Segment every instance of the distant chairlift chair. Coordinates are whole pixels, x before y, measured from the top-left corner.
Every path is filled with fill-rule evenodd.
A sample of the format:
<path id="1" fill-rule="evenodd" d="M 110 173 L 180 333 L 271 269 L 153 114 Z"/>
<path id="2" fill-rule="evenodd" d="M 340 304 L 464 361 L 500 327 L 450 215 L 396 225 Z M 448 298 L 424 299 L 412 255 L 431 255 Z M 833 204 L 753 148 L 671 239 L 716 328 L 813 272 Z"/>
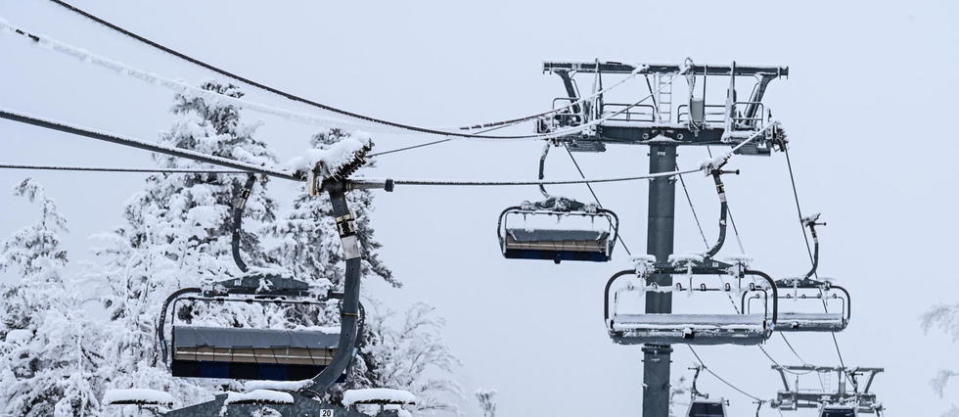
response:
<path id="1" fill-rule="evenodd" d="M 698 378 L 703 368 L 701 365 L 690 369 L 695 371 L 690 391 L 691 401 L 685 417 L 727 417 L 726 411 L 727 401 L 722 399 L 714 400 L 710 400 L 708 394 L 701 393 L 698 389 L 697 384 Z"/>
<path id="2" fill-rule="evenodd" d="M 615 213 L 596 204 L 583 203 L 572 199 L 550 195 L 541 184 L 540 189 L 545 198 L 543 201 L 533 202 L 526 201 L 522 205 L 509 207 L 501 212 L 497 226 L 497 234 L 502 252 L 507 259 L 529 259 L 552 260 L 557 264 L 564 260 L 605 262 L 610 260 L 618 236 L 619 220 Z M 529 226 L 511 227 L 510 219 L 521 217 L 524 223 L 532 219 L 548 218 L 557 216 L 557 225 L 566 217 L 584 217 L 592 219 L 594 225 L 597 218 L 601 219 L 599 227 L 594 229 L 553 227 L 549 228 L 537 228 Z M 540 158 L 539 165 L 539 179 L 543 181 L 545 160 L 551 145 L 547 143 Z"/>
<path id="3" fill-rule="evenodd" d="M 858 417 L 857 407 L 849 406 L 826 406 L 821 409 L 820 413 L 820 417 Z"/>
<path id="4" fill-rule="evenodd" d="M 507 259 L 533 259 L 552 260 L 557 263 L 564 260 L 605 262 L 611 259 L 618 231 L 618 217 L 611 211 L 592 204 L 585 204 L 558 197 L 554 197 L 542 202 L 531 203 L 527 202 L 520 206 L 509 207 L 501 213 L 498 225 L 498 236 L 502 252 Z M 584 230 L 580 229 L 511 227 L 509 219 L 518 216 L 525 217 L 572 216 L 581 216 L 602 219 L 606 227 L 599 230 Z"/>
<path id="5" fill-rule="evenodd" d="M 616 306 L 621 291 L 638 291 L 644 294 L 649 291 L 690 291 L 691 295 L 704 294 L 710 292 L 729 292 L 733 291 L 729 284 L 719 287 L 709 287 L 703 284 L 695 288 L 684 288 L 679 282 L 671 288 L 661 289 L 652 284 L 621 288 L 616 293 L 611 310 L 610 301 L 610 293 L 614 283 L 621 277 L 635 275 L 635 270 L 625 270 L 614 274 L 606 285 L 604 303 L 604 317 L 609 335 L 615 343 L 628 345 L 639 344 L 670 344 L 715 345 L 722 344 L 755 345 L 763 343 L 771 334 L 777 321 L 778 305 L 775 287 L 770 288 L 773 293 L 771 298 L 765 290 L 753 285 L 752 289 L 760 293 L 765 301 L 766 309 L 760 314 L 727 313 L 713 314 L 635 313 L 618 313 Z M 690 272 L 694 275 L 719 275 L 728 274 L 727 269 L 706 267 L 695 268 L 690 271 L 668 267 L 654 269 L 655 274 L 670 274 L 681 275 Z M 772 285 L 772 279 L 762 272 L 744 269 L 744 274 L 758 276 Z"/>

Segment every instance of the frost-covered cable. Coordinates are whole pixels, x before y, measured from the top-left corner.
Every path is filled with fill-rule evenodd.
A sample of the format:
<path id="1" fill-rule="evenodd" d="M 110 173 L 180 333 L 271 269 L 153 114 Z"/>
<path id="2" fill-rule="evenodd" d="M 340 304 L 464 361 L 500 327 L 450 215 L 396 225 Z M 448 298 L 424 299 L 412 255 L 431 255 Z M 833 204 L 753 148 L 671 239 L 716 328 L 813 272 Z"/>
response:
<path id="1" fill-rule="evenodd" d="M 615 83 L 588 96 L 581 97 L 562 106 L 551 110 L 535 114 L 517 118 L 495 122 L 491 122 L 461 127 L 458 129 L 465 130 L 471 130 L 492 127 L 503 127 L 538 118 L 570 109 L 601 96 L 633 79 L 638 75 L 647 71 L 648 67 L 645 65 L 637 65 L 635 69 L 624 78 Z"/>
<path id="2" fill-rule="evenodd" d="M 731 383 L 729 381 L 710 369 L 704 362 L 695 349 L 690 345 L 686 345 L 693 354 L 700 365 L 705 370 L 721 382 L 731 388 L 743 395 L 753 400 L 760 401 L 762 400 L 760 398 L 751 394 Z"/>
<path id="3" fill-rule="evenodd" d="M 305 179 L 293 173 L 256 165 L 185 149 L 165 146 L 137 139 L 125 137 L 85 128 L 69 125 L 19 113 L 0 109 L 0 118 L 117 144 L 210 164 L 283 179 L 298 181 L 304 181 Z M 573 180 L 533 181 L 472 181 L 399 179 L 379 180 L 364 178 L 356 178 L 349 181 L 356 186 L 373 186 L 368 188 L 382 188 L 382 184 L 445 186 L 509 186 L 554 185 L 618 182 L 644 180 L 690 174 L 705 169 L 701 167 L 696 169 L 680 170 L 638 176 Z"/>
<path id="4" fill-rule="evenodd" d="M 71 45 L 41 34 L 36 34 L 14 25 L 0 18 L 0 33 L 7 31 L 23 36 L 34 44 L 76 59 L 149 84 L 161 86 L 177 93 L 191 93 L 217 103 L 227 103 L 258 112 L 283 118 L 287 120 L 325 127 L 346 127 L 352 129 L 368 126 L 366 125 L 328 117 L 319 117 L 308 114 L 295 112 L 244 99 L 233 97 L 225 94 L 196 87 L 187 83 L 146 70 L 138 68 L 104 56 L 95 54 L 85 49 Z"/>
<path id="5" fill-rule="evenodd" d="M 393 184 L 400 185 L 443 186 L 528 186 L 551 185 L 561 185 L 595 183 L 622 182 L 644 180 L 663 177 L 671 177 L 679 175 L 685 175 L 701 171 L 696 169 L 681 171 L 673 171 L 639 176 L 587 179 L 541 181 L 471 181 L 447 180 L 428 180 L 398 179 L 384 180 L 365 178 L 354 178 L 350 182 L 360 187 L 381 185 L 388 181 Z"/>
<path id="6" fill-rule="evenodd" d="M 125 137 L 91 129 L 68 125 L 16 112 L 0 109 L 0 118 L 85 137 L 149 151 L 211 164 L 284 179 L 302 181 L 303 179 L 291 173 L 265 167 L 185 149 L 165 146 L 137 139 Z"/>
<path id="7" fill-rule="evenodd" d="M 568 145 L 564 147 L 571 160 L 582 179 L 586 179 L 586 176 L 578 163 Z M 622 246 L 627 255 L 631 257 L 632 255 L 631 251 L 620 233 L 616 233 L 616 238 Z M 590 182 L 586 182 L 585 184 L 590 192 L 597 205 L 602 208 L 603 206 L 599 199 Z M 682 175 L 677 175 L 681 179 L 682 181 Z"/>
<path id="8" fill-rule="evenodd" d="M 90 63 L 153 85 L 159 85 L 178 93 L 189 92 L 216 103 L 229 103 L 240 107 L 283 118 L 291 121 L 305 123 L 322 127 L 346 127 L 351 129 L 368 126 L 349 122 L 340 119 L 321 117 L 303 113 L 298 113 L 204 89 L 149 71 L 133 67 L 112 59 L 91 53 L 85 49 L 73 46 L 46 36 L 30 32 L 11 24 L 0 17 L 0 33 L 7 31 L 20 35 L 36 44 L 77 59 L 86 63 Z M 456 132 L 422 128 L 408 130 L 444 136 L 479 139 L 519 139 L 546 140 L 580 134 L 584 131 L 618 116 L 643 102 L 645 98 L 636 103 L 603 117 L 584 124 L 546 134 L 500 135 L 467 134 Z M 385 124 L 396 128 L 395 124 Z"/>
<path id="9" fill-rule="evenodd" d="M 484 138 L 488 139 L 519 138 L 523 137 L 506 137 L 469 134 L 416 126 L 408 124 L 390 121 L 341 109 L 333 106 L 324 104 L 289 93 L 213 65 L 175 50 L 128 30 L 61 0 L 51 0 L 52 2 L 73 12 L 81 15 L 108 28 L 157 49 L 212 71 L 293 101 L 309 105 L 317 108 L 368 122 L 411 131 L 446 136 L 453 136 L 467 138 Z"/>
<path id="10" fill-rule="evenodd" d="M 129 168 L 107 167 L 90 167 L 37 165 L 0 164 L 0 169 L 40 170 L 57 171 L 90 172 L 123 173 L 159 173 L 182 174 L 216 174 L 245 175 L 250 173 L 248 171 L 234 170 L 221 170 L 211 169 L 207 170 L 199 169 L 177 169 L 155 168 Z"/>
<path id="11" fill-rule="evenodd" d="M 367 155 L 369 158 L 385 155 L 392 154 L 425 147 L 448 142 L 454 140 L 454 138 L 447 138 L 418 144 L 374 153 Z M 478 133 L 485 133 L 497 130 L 508 126 L 504 125 L 500 126 L 494 127 L 477 132 Z"/>

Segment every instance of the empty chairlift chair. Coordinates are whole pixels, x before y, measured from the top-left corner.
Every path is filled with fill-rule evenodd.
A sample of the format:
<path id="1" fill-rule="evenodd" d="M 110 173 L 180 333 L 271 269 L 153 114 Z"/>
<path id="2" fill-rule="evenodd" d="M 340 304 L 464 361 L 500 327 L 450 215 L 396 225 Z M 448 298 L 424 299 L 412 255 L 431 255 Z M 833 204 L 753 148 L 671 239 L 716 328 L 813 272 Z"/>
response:
<path id="1" fill-rule="evenodd" d="M 617 308 L 622 295 L 632 292 L 639 292 L 637 299 L 645 299 L 646 292 L 675 291 L 688 291 L 692 297 L 711 294 L 731 293 L 734 289 L 728 284 L 712 287 L 702 284 L 693 288 L 686 288 L 678 283 L 669 288 L 658 288 L 654 285 L 643 282 L 618 287 L 610 305 L 610 292 L 618 279 L 636 274 L 634 270 L 626 270 L 613 275 L 607 284 L 605 292 L 604 317 L 609 335 L 614 342 L 620 344 L 670 344 L 715 345 L 722 344 L 755 345 L 763 343 L 771 334 L 777 319 L 777 301 L 774 287 L 772 297 L 766 291 L 753 286 L 765 301 L 766 307 L 763 312 L 752 314 L 737 313 L 732 311 L 719 313 L 626 313 Z M 693 275 L 719 275 L 729 273 L 724 269 L 702 268 L 693 271 Z M 657 269 L 655 273 L 682 274 L 686 271 L 668 269 Z M 747 274 L 758 275 L 772 283 L 772 279 L 759 272 L 746 270 Z"/>
<path id="2" fill-rule="evenodd" d="M 507 208 L 500 215 L 497 230 L 501 249 L 504 256 L 509 259 L 529 259 L 552 260 L 557 263 L 564 260 L 605 262 L 611 259 L 618 231 L 618 217 L 611 211 L 592 204 L 585 204 L 572 200 L 559 197 L 550 197 L 544 201 L 535 203 L 525 202 L 521 205 Z M 566 217 L 584 217 L 592 220 L 591 224 L 598 227 L 593 229 L 561 227 Z M 557 221 L 554 227 L 536 227 L 528 225 L 530 220 L 555 217 Z M 514 226 L 511 220 L 524 222 L 520 227 Z"/>
<path id="3" fill-rule="evenodd" d="M 263 305 L 271 304 L 287 308 L 321 306 L 305 282 L 269 275 L 253 275 L 218 283 L 208 290 L 186 289 L 172 294 L 164 304 L 158 332 L 165 358 L 167 349 L 164 332 L 165 319 L 172 313 L 172 350 L 169 355 L 172 376 L 182 377 L 288 381 L 308 379 L 317 375 L 331 362 L 339 337 L 337 333 L 317 330 L 267 329 L 227 327 L 196 326 L 176 321 L 180 309 L 198 304 L 217 305 L 228 303 Z M 171 312 L 166 311 L 172 305 Z"/>
<path id="4" fill-rule="evenodd" d="M 726 417 L 726 403 L 722 401 L 696 400 L 691 403 L 686 416 L 689 417 Z"/>
<path id="5" fill-rule="evenodd" d="M 856 407 L 834 406 L 826 406 L 821 409 L 819 416 L 822 417 L 857 417 L 858 415 Z"/>
<path id="6" fill-rule="evenodd" d="M 710 400 L 708 395 L 699 391 L 697 385 L 698 379 L 704 367 L 698 366 L 689 369 L 695 371 L 689 391 L 690 395 L 690 404 L 685 417 L 727 417 L 726 409 L 727 401 L 722 399 L 714 400 Z"/>
<path id="7" fill-rule="evenodd" d="M 845 288 L 819 281 L 807 280 L 779 280 L 777 283 L 780 312 L 775 330 L 782 332 L 836 332 L 844 330 L 848 325 L 851 315 L 851 296 Z"/>

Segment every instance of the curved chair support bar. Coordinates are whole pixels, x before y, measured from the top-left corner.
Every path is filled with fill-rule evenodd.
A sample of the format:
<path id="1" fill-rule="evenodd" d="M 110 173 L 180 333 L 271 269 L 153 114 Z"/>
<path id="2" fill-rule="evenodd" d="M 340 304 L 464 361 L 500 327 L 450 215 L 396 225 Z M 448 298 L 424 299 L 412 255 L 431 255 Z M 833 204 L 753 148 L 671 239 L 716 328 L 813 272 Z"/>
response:
<path id="1" fill-rule="evenodd" d="M 804 276 L 804 279 L 808 279 L 816 274 L 818 268 L 819 260 L 820 248 L 820 244 L 817 232 L 815 226 L 818 224 L 814 221 L 812 221 L 807 223 L 813 240 L 814 251 L 811 270 Z"/>
<path id="2" fill-rule="evenodd" d="M 745 269 L 743 272 L 744 274 L 758 276 L 766 280 L 769 284 L 772 291 L 773 307 L 773 313 L 772 322 L 774 326 L 778 321 L 778 290 L 773 279 L 768 275 L 762 271 Z"/>
<path id="3" fill-rule="evenodd" d="M 611 287 L 614 282 L 621 277 L 627 275 L 634 274 L 637 272 L 634 270 L 623 270 L 614 274 L 608 281 L 605 287 L 604 294 L 604 322 L 608 323 L 609 317 L 609 295 Z"/>
<path id="4" fill-rule="evenodd" d="M 506 222 L 506 217 L 509 212 L 516 210 L 519 210 L 523 207 L 519 206 L 510 206 L 503 210 L 500 215 L 498 221 L 496 230 L 498 239 L 500 242 L 501 249 L 504 250 L 505 234 L 503 229 Z"/>
<path id="5" fill-rule="evenodd" d="M 544 172 L 545 170 L 545 162 L 549 152 L 551 145 L 549 141 L 547 141 L 544 146 L 542 153 L 539 160 L 538 171 L 538 178 L 540 181 L 544 180 L 545 176 Z M 538 186 L 541 192 L 544 196 L 544 198 L 548 199 L 552 197 L 546 190 L 544 185 L 541 183 Z"/>
<path id="6" fill-rule="evenodd" d="M 252 191 L 252 187 L 255 185 L 256 177 L 250 173 L 236 200 L 234 208 L 232 230 L 232 239 L 231 243 L 232 255 L 237 266 L 243 273 L 248 272 L 248 267 L 242 259 L 240 251 L 240 246 L 242 226 L 242 218 L 246 203 Z"/>
<path id="7" fill-rule="evenodd" d="M 851 319 L 851 296 L 849 292 L 843 287 L 835 285 L 831 285 L 830 288 L 833 289 L 837 289 L 841 291 L 845 296 L 846 316 L 845 318 L 847 321 Z"/>
<path id="8" fill-rule="evenodd" d="M 618 237 L 619 224 L 619 220 L 618 216 L 612 211 L 604 208 L 600 208 L 597 212 L 599 214 L 604 215 L 610 220 L 612 227 L 612 231 L 613 233 L 609 240 L 608 246 L 608 250 L 611 255 L 619 236 Z"/>
<path id="9" fill-rule="evenodd" d="M 359 336 L 359 317 L 360 309 L 359 305 L 361 274 L 361 253 L 358 239 L 356 235 L 355 223 L 347 203 L 345 192 L 345 187 L 343 183 L 329 183 L 324 188 L 329 194 L 332 205 L 332 211 L 341 240 L 346 264 L 343 295 L 340 309 L 341 319 L 339 340 L 336 352 L 330 364 L 312 379 L 312 383 L 300 392 L 316 395 L 324 394 L 350 366 L 355 353 Z"/>
<path id="10" fill-rule="evenodd" d="M 186 294 L 195 293 L 199 294 L 203 291 L 199 288 L 191 287 L 181 289 L 170 295 L 163 303 L 161 309 L 161 313 L 158 319 L 157 332 L 157 338 L 159 343 L 161 354 L 161 362 L 167 364 L 168 348 L 165 336 L 165 323 L 169 306 L 178 298 Z"/>
<path id="11" fill-rule="evenodd" d="M 713 177 L 715 185 L 720 202 L 719 232 L 716 243 L 705 253 L 705 258 L 711 258 L 718 253 L 721 248 L 722 248 L 726 238 L 728 210 L 728 205 L 724 188 L 724 185 L 721 179 L 721 174 L 724 172 L 716 168 L 711 174 Z"/>

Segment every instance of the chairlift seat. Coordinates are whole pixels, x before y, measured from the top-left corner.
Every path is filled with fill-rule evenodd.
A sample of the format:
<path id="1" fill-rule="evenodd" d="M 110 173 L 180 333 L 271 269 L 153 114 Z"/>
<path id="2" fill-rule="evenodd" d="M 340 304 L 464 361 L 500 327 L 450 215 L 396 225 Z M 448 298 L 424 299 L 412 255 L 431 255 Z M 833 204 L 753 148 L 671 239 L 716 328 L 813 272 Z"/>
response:
<path id="1" fill-rule="evenodd" d="M 670 314 L 649 313 L 645 314 L 614 314 L 609 327 L 611 339 L 620 344 L 685 344 L 704 345 L 727 344 L 750 345 L 760 344 L 768 338 L 771 332 L 764 315 L 758 314 Z"/>
<path id="2" fill-rule="evenodd" d="M 173 355 L 171 369 L 173 376 L 184 377 L 292 381 L 312 378 L 325 368 L 332 360 L 340 335 L 311 330 L 287 330 L 182 326 L 173 326 Z"/>
<path id="3" fill-rule="evenodd" d="M 506 233 L 506 238 L 504 242 L 504 257 L 512 259 L 547 259 L 559 261 L 564 260 L 572 260 L 604 262 L 610 260 L 609 247 L 609 233 L 605 231 L 576 230 L 535 229 L 507 228 Z"/>
<path id="4" fill-rule="evenodd" d="M 692 402 L 687 413 L 687 417 L 726 417 L 725 408 L 725 404 L 721 401 L 709 401 L 697 400 Z"/>
<path id="5" fill-rule="evenodd" d="M 855 407 L 824 407 L 820 413 L 820 417 L 857 417 L 857 411 Z"/>
<path id="6" fill-rule="evenodd" d="M 842 313 L 806 313 L 786 312 L 780 311 L 778 315 L 778 323 L 774 330 L 782 332 L 809 331 L 835 332 L 843 330 L 847 326 L 848 322 Z"/>

